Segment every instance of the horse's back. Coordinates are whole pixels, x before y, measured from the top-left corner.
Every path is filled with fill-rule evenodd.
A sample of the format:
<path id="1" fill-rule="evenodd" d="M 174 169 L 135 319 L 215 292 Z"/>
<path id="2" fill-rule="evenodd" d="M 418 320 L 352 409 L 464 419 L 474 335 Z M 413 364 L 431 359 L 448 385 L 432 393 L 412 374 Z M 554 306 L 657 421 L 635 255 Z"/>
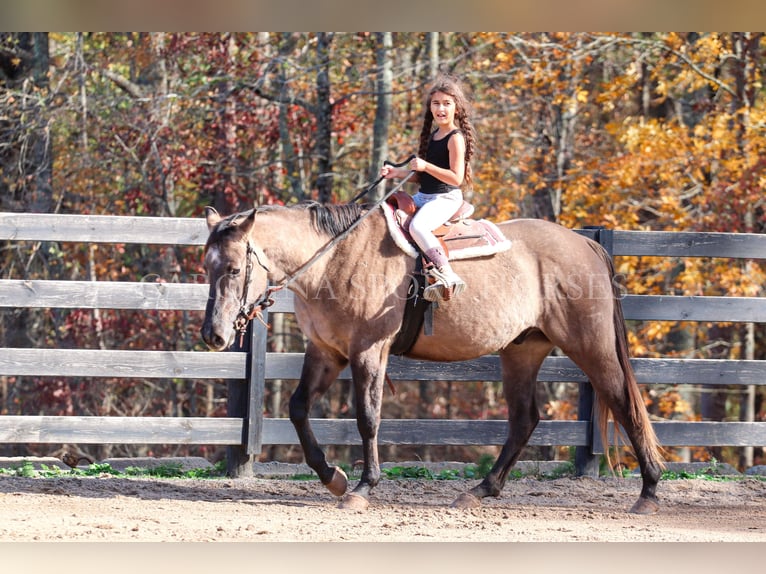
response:
<path id="1" fill-rule="evenodd" d="M 498 224 L 498 228 L 513 242 L 510 249 L 492 256 L 454 262 L 455 270 L 468 282 L 468 288 L 463 294 L 440 306 L 435 315 L 434 337 L 422 337 L 414 349 L 416 355 L 430 355 L 434 349 L 442 349 L 436 354 L 461 358 L 494 352 L 511 344 L 523 332 L 533 328 L 550 335 L 551 340 L 561 339 L 565 325 L 585 324 L 588 320 L 583 320 L 594 306 L 608 313 L 597 313 L 603 317 L 611 317 L 611 275 L 596 243 L 558 224 L 539 219 L 519 219 Z"/>
<path id="2" fill-rule="evenodd" d="M 519 241 L 530 246 L 533 251 L 538 253 L 555 252 L 572 248 L 585 249 L 590 241 L 585 237 L 568 228 L 556 223 L 540 219 L 517 219 L 496 224 L 503 234 L 513 241 Z"/>

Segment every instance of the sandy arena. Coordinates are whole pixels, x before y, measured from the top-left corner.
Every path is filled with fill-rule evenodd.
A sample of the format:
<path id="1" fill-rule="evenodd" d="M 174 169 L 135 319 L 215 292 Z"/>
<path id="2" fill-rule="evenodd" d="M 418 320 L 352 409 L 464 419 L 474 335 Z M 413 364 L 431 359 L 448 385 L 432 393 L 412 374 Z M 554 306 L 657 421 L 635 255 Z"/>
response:
<path id="1" fill-rule="evenodd" d="M 509 481 L 499 499 L 486 499 L 481 509 L 457 510 L 449 505 L 461 493 L 478 482 L 472 480 L 383 479 L 373 494 L 369 509 L 363 512 L 338 510 L 337 500 L 316 480 L 262 478 L 220 479 L 176 479 L 61 476 L 53 478 L 29 478 L 0 474 L 0 541 L 293 541 L 316 542 L 347 541 L 381 542 L 388 541 L 471 542 L 528 541 L 766 542 L 766 481 L 755 477 L 721 481 L 686 479 L 661 481 L 658 491 L 662 507 L 656 516 L 637 516 L 626 513 L 640 492 L 640 479 L 566 477 L 555 479 L 523 478 Z"/>

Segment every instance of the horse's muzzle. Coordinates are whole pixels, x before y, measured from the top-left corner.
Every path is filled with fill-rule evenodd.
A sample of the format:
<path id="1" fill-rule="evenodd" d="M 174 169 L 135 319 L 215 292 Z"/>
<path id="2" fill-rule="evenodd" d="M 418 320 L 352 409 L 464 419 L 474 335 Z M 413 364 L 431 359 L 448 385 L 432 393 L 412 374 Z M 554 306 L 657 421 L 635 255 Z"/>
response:
<path id="1" fill-rule="evenodd" d="M 204 325 L 202 329 L 202 339 L 212 351 L 222 351 L 228 347 L 228 341 L 218 333 L 209 325 Z"/>

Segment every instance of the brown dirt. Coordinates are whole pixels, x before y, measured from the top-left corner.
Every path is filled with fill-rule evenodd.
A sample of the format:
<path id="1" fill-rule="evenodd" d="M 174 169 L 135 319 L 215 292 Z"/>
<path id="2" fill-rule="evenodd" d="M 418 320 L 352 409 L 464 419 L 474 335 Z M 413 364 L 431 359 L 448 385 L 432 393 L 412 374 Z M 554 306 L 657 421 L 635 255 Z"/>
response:
<path id="1" fill-rule="evenodd" d="M 337 501 L 317 480 L 304 481 L 256 478 L 205 480 L 61 476 L 56 478 L 26 478 L 0 474 L 0 541 L 362 541 L 371 542 L 394 541 L 697 541 L 766 541 L 766 482 L 754 478 L 718 482 L 696 479 L 663 481 L 660 486 L 661 512 L 653 516 L 637 516 L 626 513 L 640 492 L 640 479 L 561 478 L 553 480 L 526 478 L 509 481 L 500 498 L 484 500 L 483 507 L 461 511 L 449 507 L 451 501 L 477 481 L 445 480 L 384 479 L 375 491 L 370 508 L 364 512 L 338 510 Z"/>

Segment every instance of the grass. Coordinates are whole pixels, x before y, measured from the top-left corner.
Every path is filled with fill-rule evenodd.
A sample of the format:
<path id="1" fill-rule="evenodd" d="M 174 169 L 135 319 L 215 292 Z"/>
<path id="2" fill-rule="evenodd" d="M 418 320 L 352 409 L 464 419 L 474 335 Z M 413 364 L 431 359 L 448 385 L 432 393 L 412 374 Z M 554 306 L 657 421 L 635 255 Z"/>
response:
<path id="1" fill-rule="evenodd" d="M 425 467 L 409 465 L 405 466 L 396 466 L 382 469 L 382 473 L 386 478 L 394 480 L 399 479 L 451 480 L 483 478 L 487 475 L 494 462 L 494 458 L 490 455 L 481 455 L 477 464 L 466 464 L 461 470 L 455 469 L 444 469 L 438 472 L 434 472 Z"/>
<path id="2" fill-rule="evenodd" d="M 493 456 L 486 454 L 481 456 L 476 464 L 467 464 L 461 469 L 446 469 L 435 473 L 428 468 L 416 466 L 396 466 L 382 470 L 386 478 L 393 479 L 457 480 L 462 479 L 482 479 L 490 472 L 495 460 Z M 508 480 L 516 480 L 526 477 L 531 477 L 539 479 L 555 479 L 567 476 L 574 475 L 574 463 L 565 463 L 550 472 L 523 473 L 520 469 L 512 469 L 508 476 Z"/>
<path id="3" fill-rule="evenodd" d="M 708 466 L 694 472 L 682 471 L 679 472 L 666 470 L 661 476 L 661 480 L 699 479 L 714 481 L 727 481 L 738 480 L 744 478 L 754 478 L 766 481 L 766 477 L 758 476 L 752 476 L 744 477 L 741 475 L 724 474 L 717 460 L 713 458 Z"/>
<path id="4" fill-rule="evenodd" d="M 36 478 L 54 478 L 75 476 L 84 477 L 102 477 L 111 476 L 121 478 L 138 477 L 196 479 L 214 479 L 226 477 L 226 461 L 221 461 L 211 467 L 183 470 L 181 465 L 177 463 L 162 464 L 150 468 L 128 467 L 123 471 L 116 470 L 107 463 L 94 463 L 83 469 L 79 468 L 70 470 L 41 464 L 39 469 L 35 469 L 31 461 L 22 461 L 22 463 L 9 468 L 0 468 L 0 475 Z M 476 464 L 466 464 L 460 469 L 446 469 L 435 472 L 426 467 L 409 465 L 392 467 L 381 469 L 384 478 L 392 480 L 405 480 L 409 479 L 432 480 L 482 479 L 487 475 L 494 462 L 494 457 L 486 454 L 480 457 Z M 766 481 L 766 477 L 722 474 L 717 461 L 712 459 L 710 465 L 693 472 L 683 471 L 666 471 L 661 475 L 661 480 L 701 479 L 711 481 L 735 481 L 747 478 Z M 570 463 L 562 465 L 551 472 L 524 473 L 517 469 L 511 469 L 508 480 L 518 480 L 525 477 L 541 480 L 551 480 L 575 475 L 574 463 Z M 293 480 L 317 480 L 316 474 L 311 473 L 297 473 L 286 478 Z M 340 464 L 349 477 L 356 478 L 350 466 Z M 631 470 L 623 469 L 622 476 L 627 478 L 636 476 Z"/>
<path id="5" fill-rule="evenodd" d="M 225 476 L 226 468 L 226 463 L 222 461 L 211 467 L 183 470 L 181 465 L 177 463 L 162 464 L 150 468 L 128 467 L 123 471 L 116 470 L 109 463 L 94 463 L 83 469 L 79 468 L 65 470 L 58 467 L 41 464 L 39 469 L 35 469 L 31 461 L 22 461 L 22 463 L 9 468 L 0 468 L 0 475 L 36 478 L 52 478 L 76 476 L 83 477 L 98 477 L 111 476 L 125 478 L 131 477 L 176 478 L 198 479 L 205 478 L 221 478 Z"/>

